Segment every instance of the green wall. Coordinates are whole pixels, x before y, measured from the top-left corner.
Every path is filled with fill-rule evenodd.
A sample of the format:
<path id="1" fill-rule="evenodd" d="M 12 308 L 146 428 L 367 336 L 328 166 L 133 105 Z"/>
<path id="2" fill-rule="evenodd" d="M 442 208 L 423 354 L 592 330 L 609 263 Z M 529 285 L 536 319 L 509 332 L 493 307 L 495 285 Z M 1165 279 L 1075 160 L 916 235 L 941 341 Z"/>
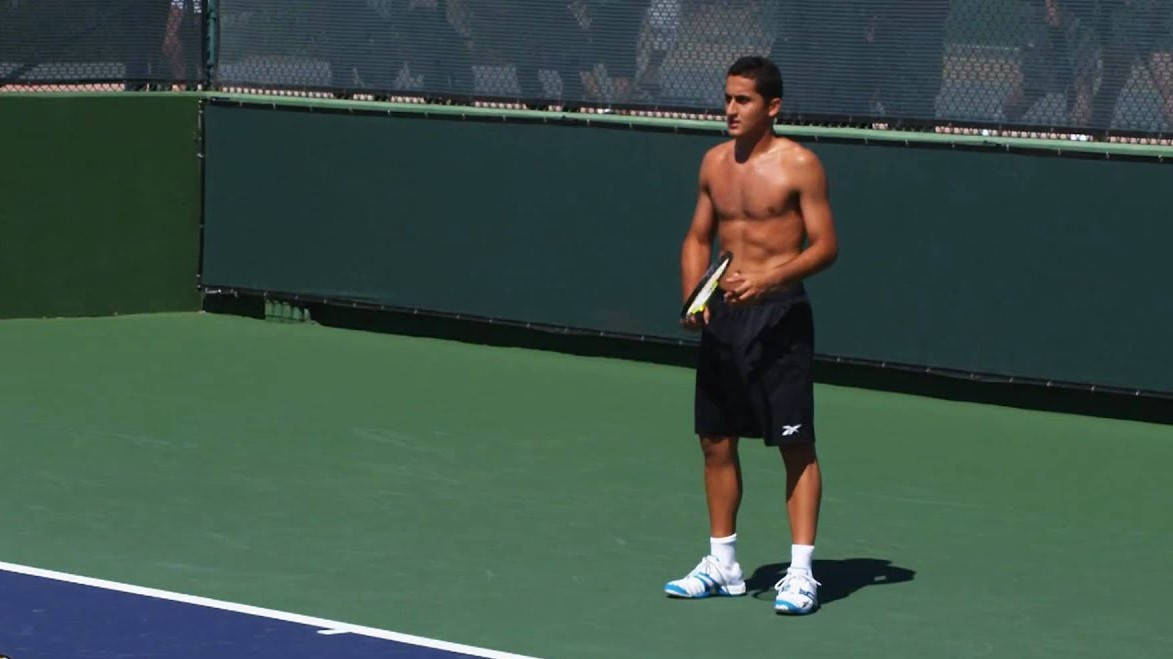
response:
<path id="1" fill-rule="evenodd" d="M 3 147 L 0 180 L 0 317 L 74 316 L 199 309 L 196 281 L 199 243 L 200 168 L 198 156 L 198 100 L 194 97 L 162 95 L 113 94 L 105 95 L 0 95 L 0 128 Z"/>
<path id="2" fill-rule="evenodd" d="M 387 304 L 637 334 L 678 338 L 678 247 L 692 209 L 698 158 L 719 136 L 591 127 L 286 111 L 212 104 L 207 109 L 208 156 L 204 280 L 206 284 L 368 300 Z M 850 143 L 811 144 L 828 168 L 842 248 L 839 264 L 812 280 L 820 353 L 999 374 L 1173 391 L 1173 312 L 1166 288 L 1173 277 L 1165 246 L 1173 241 L 1165 200 L 1173 175 L 1170 165 Z"/>
<path id="3" fill-rule="evenodd" d="M 1100 161 L 992 153 L 828 145 L 820 148 L 835 181 L 833 191 L 843 244 L 840 263 L 811 286 L 819 302 L 822 352 L 992 373 L 1158 390 L 1173 391 L 1173 308 L 1166 288 L 1173 277 L 1167 246 L 1173 238 L 1167 202 L 1173 171 L 1168 164 Z"/>
<path id="4" fill-rule="evenodd" d="M 695 175 L 698 142 L 675 135 L 583 128 L 315 114 L 210 105 L 208 109 L 204 283 L 365 299 L 416 307 L 587 328 L 667 335 L 676 332 L 679 241 L 696 194 L 677 194 Z"/>

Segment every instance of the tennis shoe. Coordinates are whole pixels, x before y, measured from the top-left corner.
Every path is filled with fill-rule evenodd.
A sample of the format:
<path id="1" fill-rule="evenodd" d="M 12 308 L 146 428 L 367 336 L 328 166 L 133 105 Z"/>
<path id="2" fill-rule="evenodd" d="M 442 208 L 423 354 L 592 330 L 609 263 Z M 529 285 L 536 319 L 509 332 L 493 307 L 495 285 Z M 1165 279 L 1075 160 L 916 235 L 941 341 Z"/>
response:
<path id="1" fill-rule="evenodd" d="M 774 607 L 778 614 L 803 615 L 811 613 L 818 608 L 817 589 L 821 584 L 815 580 L 809 571 L 788 569 L 786 576 L 777 582 L 774 587 L 777 591 Z"/>
<path id="2" fill-rule="evenodd" d="M 669 597 L 693 599 L 706 598 L 712 596 L 737 596 L 746 594 L 746 587 L 739 564 L 725 565 L 714 556 L 710 555 L 704 557 L 696 567 L 683 578 L 668 582 L 663 589 Z"/>

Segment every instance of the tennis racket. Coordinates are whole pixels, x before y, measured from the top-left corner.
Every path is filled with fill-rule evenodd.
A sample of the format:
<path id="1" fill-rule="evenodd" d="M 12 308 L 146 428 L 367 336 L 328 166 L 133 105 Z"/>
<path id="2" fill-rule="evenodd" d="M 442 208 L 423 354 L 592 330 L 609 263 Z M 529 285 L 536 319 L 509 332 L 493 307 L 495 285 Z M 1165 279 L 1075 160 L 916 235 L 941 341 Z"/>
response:
<path id="1" fill-rule="evenodd" d="M 725 251 L 706 271 L 699 282 L 683 305 L 681 318 L 685 320 L 692 316 L 703 312 L 716 289 L 722 276 L 731 262 L 733 255 Z"/>

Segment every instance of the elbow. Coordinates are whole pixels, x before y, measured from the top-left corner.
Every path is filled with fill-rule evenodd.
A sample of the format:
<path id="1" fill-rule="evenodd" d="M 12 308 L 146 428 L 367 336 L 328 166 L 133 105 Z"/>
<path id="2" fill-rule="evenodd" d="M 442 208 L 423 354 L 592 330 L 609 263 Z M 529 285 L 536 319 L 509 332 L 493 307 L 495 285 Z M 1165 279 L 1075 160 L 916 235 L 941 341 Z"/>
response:
<path id="1" fill-rule="evenodd" d="M 706 236 L 693 232 L 689 232 L 686 236 L 684 242 L 684 250 L 690 250 L 705 251 L 707 253 L 711 251 L 712 245 L 711 240 Z"/>
<path id="2" fill-rule="evenodd" d="M 837 260 L 839 253 L 839 249 L 837 241 L 829 241 L 824 250 L 822 261 L 822 268 L 824 269 L 833 265 Z"/>

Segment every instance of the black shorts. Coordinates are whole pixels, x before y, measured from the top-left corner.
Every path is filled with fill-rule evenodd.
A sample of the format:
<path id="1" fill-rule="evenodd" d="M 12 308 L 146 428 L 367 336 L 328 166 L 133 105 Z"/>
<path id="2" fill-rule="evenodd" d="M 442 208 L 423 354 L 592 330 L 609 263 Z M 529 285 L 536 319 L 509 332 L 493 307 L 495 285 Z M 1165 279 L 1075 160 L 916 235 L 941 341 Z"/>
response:
<path id="1" fill-rule="evenodd" d="M 741 307 L 728 306 L 721 300 L 722 292 L 718 291 L 710 305 L 710 322 L 703 331 L 696 377 L 695 410 L 695 429 L 698 435 L 751 437 L 763 438 L 768 445 L 814 441 L 812 358 L 814 351 L 814 333 L 811 306 L 800 285 L 791 291 L 772 295 L 757 304 Z"/>

